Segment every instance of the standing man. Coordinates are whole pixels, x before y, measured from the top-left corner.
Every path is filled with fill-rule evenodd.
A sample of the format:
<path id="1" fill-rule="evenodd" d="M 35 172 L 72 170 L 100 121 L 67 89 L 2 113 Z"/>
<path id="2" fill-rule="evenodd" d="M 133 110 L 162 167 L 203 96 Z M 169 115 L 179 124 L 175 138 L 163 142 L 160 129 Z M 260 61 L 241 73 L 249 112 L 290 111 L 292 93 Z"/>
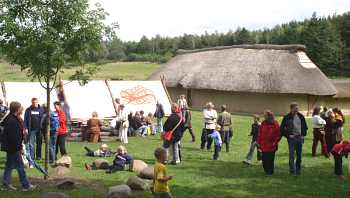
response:
<path id="1" fill-rule="evenodd" d="M 288 141 L 289 151 L 289 162 L 290 174 L 295 175 L 300 175 L 301 171 L 302 153 L 302 149 L 304 141 L 304 137 L 308 134 L 307 133 L 308 128 L 306 123 L 305 118 L 299 111 L 297 103 L 291 103 L 290 106 L 290 113 L 285 116 L 284 117 L 281 124 L 280 131 L 281 129 L 281 134 L 286 137 Z M 295 157 L 295 153 L 296 155 L 296 160 Z"/>
<path id="2" fill-rule="evenodd" d="M 219 116 L 217 123 L 221 126 L 220 133 L 222 141 L 226 144 L 226 152 L 229 152 L 229 146 L 233 135 L 232 126 L 232 120 L 231 115 L 228 111 L 227 113 L 227 107 L 226 105 L 222 105 L 221 108 L 221 113 Z"/>
<path id="3" fill-rule="evenodd" d="M 161 101 L 157 100 L 155 114 L 154 112 L 154 116 L 157 120 L 155 133 L 159 133 L 163 132 L 163 118 L 165 115 L 163 105 L 159 102 Z"/>
<path id="4" fill-rule="evenodd" d="M 212 140 L 213 139 L 208 136 L 215 130 L 217 118 L 217 113 L 212 102 L 208 102 L 206 105 L 206 107 L 203 111 L 204 123 L 204 127 L 202 132 L 201 141 L 201 149 L 204 149 L 206 144 L 207 144 L 207 150 L 210 150 L 211 148 Z"/>
<path id="5" fill-rule="evenodd" d="M 32 98 L 31 102 L 32 104 L 31 106 L 26 109 L 24 117 L 24 124 L 25 132 L 27 136 L 27 150 L 32 161 L 34 161 L 35 157 L 35 144 L 37 144 L 36 155 L 37 160 L 41 160 L 41 143 L 39 146 L 38 142 L 42 142 L 41 127 L 41 121 L 43 113 L 43 109 L 40 106 L 37 98 Z"/>

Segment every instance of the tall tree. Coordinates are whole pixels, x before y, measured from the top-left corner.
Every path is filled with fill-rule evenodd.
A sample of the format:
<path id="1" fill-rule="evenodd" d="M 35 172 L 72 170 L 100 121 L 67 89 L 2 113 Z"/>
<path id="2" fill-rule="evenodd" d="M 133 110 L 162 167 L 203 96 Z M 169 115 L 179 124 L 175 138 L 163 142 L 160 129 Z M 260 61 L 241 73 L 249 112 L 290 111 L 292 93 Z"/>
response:
<path id="1" fill-rule="evenodd" d="M 103 22 L 107 14 L 98 4 L 97 9 L 89 11 L 89 7 L 88 0 L 0 0 L 0 46 L 5 54 L 7 59 L 13 64 L 19 65 L 22 70 L 26 70 L 29 76 L 34 79 L 38 79 L 41 85 L 46 89 L 47 97 L 47 106 L 46 113 L 49 115 L 50 109 L 50 92 L 54 88 L 57 76 L 66 62 L 72 62 L 81 65 L 85 64 L 83 56 L 85 51 L 91 48 L 96 50 L 99 49 L 103 37 L 113 35 L 113 29 L 106 26 Z M 48 170 L 48 161 L 49 123 L 49 116 L 46 118 L 48 123 L 45 147 L 45 169 Z M 84 73 L 84 69 L 79 69 L 75 76 L 78 77 Z M 89 68 L 88 71 L 93 71 Z"/>

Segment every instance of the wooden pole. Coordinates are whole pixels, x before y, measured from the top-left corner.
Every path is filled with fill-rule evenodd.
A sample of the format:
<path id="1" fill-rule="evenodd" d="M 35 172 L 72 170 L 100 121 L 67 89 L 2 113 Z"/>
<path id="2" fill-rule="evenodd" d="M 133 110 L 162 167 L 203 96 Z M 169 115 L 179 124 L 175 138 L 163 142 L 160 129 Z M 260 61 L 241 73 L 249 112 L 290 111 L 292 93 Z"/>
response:
<path id="1" fill-rule="evenodd" d="M 105 83 L 108 89 L 110 96 L 112 100 L 113 105 L 116 115 L 117 117 L 119 113 L 117 105 L 116 105 L 112 91 L 108 82 L 108 80 L 105 80 Z"/>
<path id="2" fill-rule="evenodd" d="M 161 75 L 160 78 L 162 84 L 167 96 L 170 103 L 172 103 L 172 100 L 169 93 L 165 84 L 165 80 L 166 80 L 164 75 Z"/>

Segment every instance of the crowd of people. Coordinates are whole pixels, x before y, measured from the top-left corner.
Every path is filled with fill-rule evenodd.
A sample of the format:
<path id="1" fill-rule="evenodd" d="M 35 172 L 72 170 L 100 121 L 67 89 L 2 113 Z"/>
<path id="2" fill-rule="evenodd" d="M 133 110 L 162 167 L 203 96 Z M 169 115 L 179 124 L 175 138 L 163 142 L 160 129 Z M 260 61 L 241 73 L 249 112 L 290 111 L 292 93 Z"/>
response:
<path id="1" fill-rule="evenodd" d="M 0 100 L 1 118 L 0 116 L 1 126 L 1 150 L 6 152 L 6 161 L 2 188 L 8 190 L 17 190 L 11 183 L 11 174 L 13 169 L 17 169 L 24 191 L 35 189 L 35 186 L 30 184 L 24 169 L 25 167 L 24 161 L 28 161 L 29 168 L 36 166 L 36 161 L 42 160 L 42 145 L 43 141 L 49 141 L 49 164 L 55 164 L 59 150 L 62 156 L 68 155 L 67 154 L 65 143 L 65 138 L 67 134 L 66 119 L 65 113 L 63 111 L 60 102 L 54 102 L 55 110 L 50 112 L 48 116 L 46 113 L 46 105 L 39 105 L 39 102 L 37 98 L 32 98 L 30 107 L 25 110 L 19 102 L 11 102 L 8 109 Z M 47 122 L 50 121 L 50 126 L 49 130 L 50 138 L 47 138 Z M 24 110 L 24 119 L 21 118 Z"/>
<path id="2" fill-rule="evenodd" d="M 5 188 L 11 190 L 16 189 L 11 184 L 11 169 L 17 168 L 23 188 L 29 190 L 35 188 L 27 179 L 21 157 L 22 141 L 26 146 L 30 164 L 41 159 L 41 145 L 46 136 L 46 124 L 48 115 L 50 122 L 50 163 L 54 163 L 59 149 L 62 155 L 66 155 L 65 138 L 67 132 L 65 115 L 59 102 L 54 103 L 55 110 L 46 115 L 45 110 L 45 105 L 40 106 L 37 99 L 33 97 L 31 106 L 26 109 L 23 121 L 21 117 L 24 108 L 17 102 L 12 102 L 9 109 L 0 101 L 0 117 L 3 129 L 1 147 L 7 154 L 3 184 Z M 116 99 L 117 117 L 112 121 L 113 125 L 118 131 L 120 140 L 124 145 L 128 143 L 128 136 L 142 136 L 160 134 L 162 141 L 162 147 L 156 149 L 154 154 L 157 161 L 154 170 L 155 175 L 153 192 L 156 197 L 172 197 L 167 182 L 173 178 L 167 175 L 166 164 L 178 165 L 182 162 L 181 141 L 184 134 L 188 129 L 194 143 L 195 137 L 193 132 L 191 111 L 185 96 L 181 95 L 176 103 L 171 103 L 171 113 L 164 122 L 165 114 L 163 105 L 158 101 L 154 113 L 146 114 L 141 110 L 134 113 L 125 111 L 125 105 L 121 104 L 119 99 Z M 290 113 L 284 116 L 281 123 L 276 120 L 273 111 L 265 110 L 262 122 L 259 115 L 254 114 L 250 134 L 251 138 L 249 150 L 243 162 L 248 165 L 253 164 L 255 149 L 257 154 L 257 161 L 261 161 L 264 172 L 268 177 L 274 174 L 275 155 L 278 150 L 280 140 L 284 137 L 288 141 L 289 159 L 289 174 L 294 175 L 300 175 L 302 171 L 303 144 L 308 131 L 307 123 L 303 114 L 299 112 L 299 107 L 297 103 L 290 103 Z M 312 151 L 312 157 L 316 156 L 318 142 L 320 142 L 322 155 L 329 159 L 333 156 L 334 160 L 334 173 L 339 177 L 344 178 L 342 163 L 343 156 L 347 155 L 350 151 L 350 142 L 344 139 L 343 128 L 346 121 L 345 117 L 340 109 L 336 108 L 331 109 L 314 107 L 312 117 L 313 138 Z M 223 146 L 225 144 L 225 151 L 230 153 L 230 143 L 234 134 L 232 116 L 227 110 L 227 105 L 221 105 L 219 114 L 215 109 L 213 102 L 208 102 L 203 110 L 203 127 L 201 135 L 200 149 L 211 151 L 213 146 L 213 160 L 218 160 Z M 111 173 L 123 170 L 128 164 L 131 169 L 133 159 L 126 151 L 125 146 L 119 146 L 114 153 L 107 145 L 103 144 L 98 150 L 94 151 L 85 146 L 86 156 L 99 157 L 115 157 L 113 163 L 104 167 L 107 173 Z M 96 112 L 92 112 L 92 117 L 87 123 L 91 142 L 98 142 L 102 124 Z M 98 167 L 94 163 L 85 165 L 86 170 L 94 170 Z"/>

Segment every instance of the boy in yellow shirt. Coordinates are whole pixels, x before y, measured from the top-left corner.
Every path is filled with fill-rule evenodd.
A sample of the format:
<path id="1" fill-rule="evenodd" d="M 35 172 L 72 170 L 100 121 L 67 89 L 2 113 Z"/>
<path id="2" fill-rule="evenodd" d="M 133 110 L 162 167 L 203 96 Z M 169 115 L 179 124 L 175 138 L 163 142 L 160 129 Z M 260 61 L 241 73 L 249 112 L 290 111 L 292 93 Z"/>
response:
<path id="1" fill-rule="evenodd" d="M 154 153 L 155 157 L 157 161 L 154 167 L 154 172 L 153 187 L 154 197 L 157 198 L 172 198 L 172 196 L 169 189 L 168 182 L 168 181 L 172 179 L 172 176 L 168 176 L 167 174 L 167 170 L 165 164 L 165 163 L 167 156 L 166 150 L 162 148 L 157 148 Z"/>

